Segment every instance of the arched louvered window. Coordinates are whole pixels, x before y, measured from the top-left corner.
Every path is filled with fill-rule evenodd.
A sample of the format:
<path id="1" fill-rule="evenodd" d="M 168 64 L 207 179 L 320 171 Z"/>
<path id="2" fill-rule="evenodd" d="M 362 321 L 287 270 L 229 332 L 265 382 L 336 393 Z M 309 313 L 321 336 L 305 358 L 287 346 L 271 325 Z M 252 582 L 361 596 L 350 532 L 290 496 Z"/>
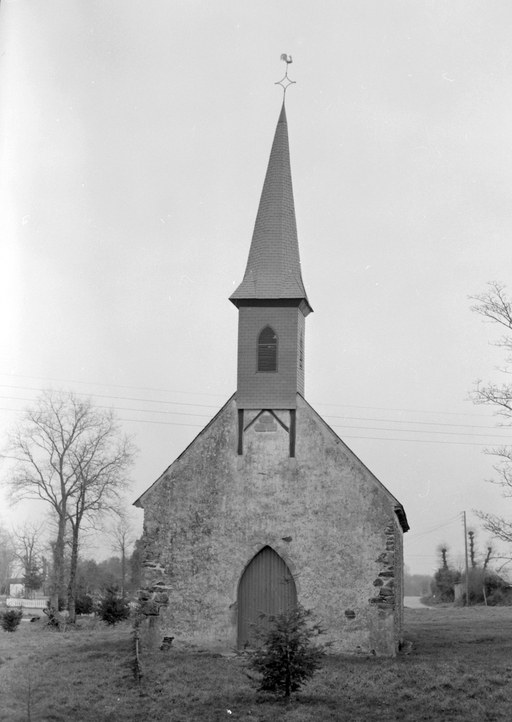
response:
<path id="1" fill-rule="evenodd" d="M 270 326 L 266 326 L 259 335 L 258 340 L 258 372 L 273 372 L 277 371 L 277 337 L 275 332 Z"/>

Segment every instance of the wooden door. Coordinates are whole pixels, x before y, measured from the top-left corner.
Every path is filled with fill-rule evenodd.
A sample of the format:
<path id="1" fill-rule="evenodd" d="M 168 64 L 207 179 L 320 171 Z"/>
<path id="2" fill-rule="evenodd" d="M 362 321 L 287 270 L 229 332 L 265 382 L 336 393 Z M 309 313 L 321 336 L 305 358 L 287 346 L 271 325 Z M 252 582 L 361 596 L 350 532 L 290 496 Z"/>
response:
<path id="1" fill-rule="evenodd" d="M 254 643 L 254 631 L 252 625 L 257 625 L 261 628 L 268 629 L 271 625 L 267 620 L 260 618 L 261 613 L 268 615 L 276 615 L 288 608 L 296 605 L 297 601 L 296 587 L 292 575 L 285 562 L 271 547 L 266 546 L 254 557 L 244 571 L 240 581 L 238 593 L 238 647 Z"/>

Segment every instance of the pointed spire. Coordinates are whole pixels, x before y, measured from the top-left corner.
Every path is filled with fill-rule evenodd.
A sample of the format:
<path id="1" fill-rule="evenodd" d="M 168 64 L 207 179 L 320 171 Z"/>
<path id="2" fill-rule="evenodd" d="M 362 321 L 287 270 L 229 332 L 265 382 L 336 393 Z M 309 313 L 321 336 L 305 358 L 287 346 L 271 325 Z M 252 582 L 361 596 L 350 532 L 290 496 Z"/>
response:
<path id="1" fill-rule="evenodd" d="M 229 299 L 238 307 L 243 300 L 297 299 L 305 302 L 306 314 L 311 311 L 302 279 L 293 195 L 289 150 L 287 121 L 285 107 L 283 102 L 275 134 L 259 206 L 246 269 L 243 281 Z"/>

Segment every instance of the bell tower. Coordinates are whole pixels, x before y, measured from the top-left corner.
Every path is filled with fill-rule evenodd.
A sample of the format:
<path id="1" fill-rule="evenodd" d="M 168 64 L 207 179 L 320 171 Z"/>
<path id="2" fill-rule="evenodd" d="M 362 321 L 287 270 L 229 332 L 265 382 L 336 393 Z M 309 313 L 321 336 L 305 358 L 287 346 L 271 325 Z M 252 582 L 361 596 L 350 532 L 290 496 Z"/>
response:
<path id="1" fill-rule="evenodd" d="M 242 282 L 230 298 L 239 310 L 238 348 L 237 409 L 297 409 L 297 392 L 304 396 L 304 370 L 305 318 L 312 310 L 307 297 L 302 278 L 296 224 L 290 163 L 287 118 L 283 102 L 275 133 L 257 215 L 245 274 Z"/>

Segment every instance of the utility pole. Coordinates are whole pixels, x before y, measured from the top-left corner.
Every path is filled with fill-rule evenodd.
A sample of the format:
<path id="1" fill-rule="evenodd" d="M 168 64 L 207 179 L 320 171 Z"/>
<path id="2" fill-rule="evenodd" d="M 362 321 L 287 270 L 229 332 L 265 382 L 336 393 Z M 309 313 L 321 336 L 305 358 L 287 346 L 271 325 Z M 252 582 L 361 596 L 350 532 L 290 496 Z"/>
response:
<path id="1" fill-rule="evenodd" d="M 468 553 L 467 537 L 466 516 L 466 511 L 464 511 L 463 514 L 464 527 L 465 549 L 465 575 L 466 597 L 466 606 L 469 606 L 469 576 Z"/>

